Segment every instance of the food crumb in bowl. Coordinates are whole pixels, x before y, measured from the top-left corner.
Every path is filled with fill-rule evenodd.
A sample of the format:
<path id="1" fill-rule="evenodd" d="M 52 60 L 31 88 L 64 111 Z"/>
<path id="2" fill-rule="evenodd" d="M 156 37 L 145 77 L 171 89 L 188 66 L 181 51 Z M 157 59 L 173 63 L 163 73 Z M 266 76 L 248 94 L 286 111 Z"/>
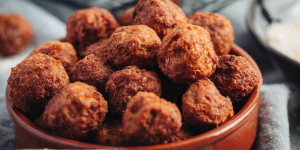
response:
<path id="1" fill-rule="evenodd" d="M 273 48 L 277 51 L 284 54 L 285 55 L 298 62 L 300 62 L 300 46 L 299 48 L 300 40 L 300 21 L 285 21 L 283 22 L 273 22 L 267 29 L 267 42 L 269 46 Z"/>

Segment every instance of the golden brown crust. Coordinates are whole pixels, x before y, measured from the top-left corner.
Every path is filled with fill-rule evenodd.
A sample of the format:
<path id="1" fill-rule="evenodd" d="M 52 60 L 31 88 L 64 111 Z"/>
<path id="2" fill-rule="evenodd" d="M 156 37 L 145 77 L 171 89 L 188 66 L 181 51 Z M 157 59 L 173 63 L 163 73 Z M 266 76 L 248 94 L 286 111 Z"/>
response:
<path id="1" fill-rule="evenodd" d="M 170 139 L 173 135 L 179 132 L 182 125 L 182 121 L 180 112 L 176 105 L 161 98 L 155 94 L 150 92 L 138 92 L 127 105 L 126 111 L 123 118 L 124 132 L 126 136 L 132 143 L 140 145 L 155 144 L 162 143 L 166 140 Z"/>
<path id="2" fill-rule="evenodd" d="M 113 72 L 113 70 L 110 66 L 103 64 L 103 62 L 95 56 L 92 54 L 85 57 L 85 58 L 76 63 L 77 64 L 73 67 L 71 69 L 69 73 L 70 77 L 70 80 L 73 82 L 79 81 L 93 86 L 97 88 L 100 92 L 104 92 L 106 83 L 109 77 Z"/>
<path id="3" fill-rule="evenodd" d="M 106 109 L 108 108 L 107 103 L 101 94 L 97 92 L 95 87 L 80 82 L 76 82 L 68 85 L 60 92 L 50 100 L 46 107 L 44 113 L 41 115 L 42 119 L 51 130 L 55 134 L 65 137 L 73 139 L 82 139 L 90 136 L 96 134 L 105 118 L 105 116 L 108 110 Z"/>
<path id="4" fill-rule="evenodd" d="M 135 8 L 133 15 L 134 21 L 133 19 L 133 24 L 143 24 L 148 26 L 154 30 L 158 35 L 161 39 L 177 24 L 180 23 L 186 23 L 187 19 L 184 13 L 181 9 L 181 8 L 169 0 L 139 0 Z"/>
<path id="5" fill-rule="evenodd" d="M 94 142 L 100 145 L 119 146 L 127 146 L 129 141 L 125 138 L 123 125 L 121 120 L 113 120 L 115 121 L 104 122 L 97 134 L 94 138 Z"/>
<path id="6" fill-rule="evenodd" d="M 76 65 L 75 64 L 78 60 L 76 52 L 74 48 L 69 42 L 52 41 L 41 45 L 33 50 L 30 55 L 31 56 L 39 53 L 48 55 L 62 62 L 62 64 L 66 70 L 68 72 L 72 66 Z"/>
<path id="7" fill-rule="evenodd" d="M 92 44 L 102 38 L 107 38 L 114 31 L 117 26 L 118 28 L 118 24 L 117 22 L 111 13 L 107 10 L 102 8 L 97 8 L 93 7 L 91 8 L 83 9 L 75 11 L 69 18 L 67 22 L 67 34 L 66 38 L 68 42 L 72 43 L 74 47 L 75 47 L 78 54 L 85 50 L 87 46 Z"/>
<path id="8" fill-rule="evenodd" d="M 20 63 L 15 67 L 11 69 L 11 74 L 8 80 L 8 85 L 10 86 L 10 90 L 9 94 L 11 99 L 10 100 L 13 104 L 16 107 L 27 113 L 34 114 L 41 113 L 51 97 L 55 95 L 64 87 L 70 83 L 69 78 L 65 70 L 60 61 L 56 60 L 48 55 L 41 54 L 37 54 L 27 58 Z"/>
<path id="9" fill-rule="evenodd" d="M 214 83 L 222 95 L 230 97 L 233 103 L 241 101 L 244 97 L 251 93 L 251 92 L 258 83 L 259 81 L 258 75 L 256 71 L 251 65 L 243 56 L 226 55 L 218 57 L 220 60 L 217 66 L 217 68 L 215 72 L 211 77 L 211 79 Z"/>
<path id="10" fill-rule="evenodd" d="M 164 74 L 170 78 L 173 82 L 178 83 L 186 83 L 190 84 L 199 79 L 205 78 L 210 76 L 215 70 L 218 59 L 217 55 L 215 54 L 209 33 L 202 27 L 189 24 L 181 24 L 176 26 L 165 36 L 159 49 L 157 55 L 158 63 L 161 70 Z"/>
<path id="11" fill-rule="evenodd" d="M 91 54 L 92 54 L 99 58 L 101 61 L 102 62 L 106 64 L 108 63 L 108 54 L 110 50 L 108 49 L 103 48 L 109 43 L 109 38 L 104 38 L 106 39 L 101 39 L 97 42 L 87 47 L 86 50 L 81 53 L 81 57 L 83 57 L 83 58 Z"/>
<path id="12" fill-rule="evenodd" d="M 133 7 L 129 9 L 124 12 L 119 18 L 120 25 L 123 26 L 131 25 L 133 21 L 133 15 L 135 7 Z"/>
<path id="13" fill-rule="evenodd" d="M 139 67 L 133 66 L 129 66 L 127 67 L 126 67 L 122 70 L 114 72 L 110 77 L 106 85 L 105 91 L 109 96 L 109 101 L 110 109 L 113 114 L 117 116 L 122 116 L 125 111 L 127 103 L 128 103 L 135 94 L 139 91 L 143 91 L 152 92 L 158 95 L 162 94 L 161 93 L 161 82 L 156 73 L 142 69 L 137 68 Z"/>
<path id="14" fill-rule="evenodd" d="M 108 44 L 105 48 L 109 50 L 109 58 L 113 65 L 118 68 L 122 68 L 126 66 L 133 65 L 145 68 L 146 67 L 152 67 L 157 65 L 157 50 L 161 44 L 161 40 L 157 35 L 154 30 L 144 25 L 134 25 L 132 26 L 125 26 L 117 28 L 115 32 L 111 35 L 110 40 Z"/>
<path id="15" fill-rule="evenodd" d="M 33 36 L 33 31 L 31 26 L 27 20 L 18 14 L 13 13 L 11 14 L 7 14 L 3 13 L 5 14 L 0 14 L 0 55 L 7 56 L 15 54 L 21 51 L 31 40 Z"/>
<path id="16" fill-rule="evenodd" d="M 212 128 L 217 127 L 225 122 L 231 118 L 234 114 L 233 106 L 229 97 L 225 97 L 220 94 L 218 90 L 213 83 L 208 79 L 203 79 L 196 82 L 192 84 L 183 96 L 182 101 L 182 105 L 184 121 L 196 126 L 203 128 Z"/>
<path id="17" fill-rule="evenodd" d="M 232 45 L 234 41 L 234 30 L 230 21 L 225 17 L 216 13 L 198 12 L 196 12 L 188 17 L 188 22 L 195 25 L 201 26 L 210 33 L 215 51 L 217 55 L 225 55 L 229 53 L 231 49 Z"/>

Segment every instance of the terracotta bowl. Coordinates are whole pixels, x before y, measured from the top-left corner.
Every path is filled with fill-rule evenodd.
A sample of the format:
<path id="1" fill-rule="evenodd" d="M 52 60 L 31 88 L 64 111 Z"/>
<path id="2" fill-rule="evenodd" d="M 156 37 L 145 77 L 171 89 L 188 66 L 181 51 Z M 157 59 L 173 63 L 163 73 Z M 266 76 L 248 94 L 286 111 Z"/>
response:
<path id="1" fill-rule="evenodd" d="M 14 107 L 12 105 L 9 101 L 9 86 L 6 90 L 6 104 L 8 111 L 14 122 L 14 126 L 17 148 L 56 148 L 63 149 L 61 148 L 76 149 L 92 148 L 119 149 L 151 150 L 162 149 L 229 149 L 231 150 L 236 149 L 240 150 L 245 149 L 250 149 L 256 137 L 259 101 L 259 89 L 262 83 L 262 75 L 255 61 L 242 49 L 236 45 L 233 45 L 231 53 L 237 55 L 245 57 L 258 72 L 260 81 L 258 85 L 248 97 L 241 109 L 234 117 L 224 124 L 219 127 L 194 137 L 178 142 L 150 146 L 134 147 L 117 147 L 105 146 L 81 142 L 57 136 L 38 127 L 25 116 L 21 111 Z"/>

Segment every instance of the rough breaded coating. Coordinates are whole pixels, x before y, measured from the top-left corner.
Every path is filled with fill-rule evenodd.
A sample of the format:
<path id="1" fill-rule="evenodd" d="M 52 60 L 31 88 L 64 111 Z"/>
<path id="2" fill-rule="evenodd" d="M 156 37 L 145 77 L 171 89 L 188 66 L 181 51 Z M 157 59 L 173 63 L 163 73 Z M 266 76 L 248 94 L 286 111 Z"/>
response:
<path id="1" fill-rule="evenodd" d="M 68 85 L 60 92 L 50 100 L 45 109 L 45 110 L 40 119 L 47 125 L 54 134 L 65 137 L 73 139 L 82 139 L 96 134 L 105 118 L 106 113 L 108 108 L 107 103 L 101 94 L 97 92 L 95 87 L 80 82 L 76 82 Z"/>
<path id="2" fill-rule="evenodd" d="M 7 56 L 15 54 L 23 50 L 23 49 L 31 40 L 33 36 L 33 30 L 31 26 L 27 20 L 18 14 L 13 13 L 9 14 L 3 13 L 4 14 L 0 14 L 0 55 Z"/>
<path id="3" fill-rule="evenodd" d="M 178 83 L 185 83 L 189 84 L 199 79 L 206 78 L 213 74 L 215 69 L 218 62 L 218 58 L 214 51 L 209 34 L 205 29 L 199 26 L 188 24 L 181 24 L 176 26 L 165 36 L 159 49 L 157 55 L 158 63 L 161 70 L 164 74 L 170 78 L 173 82 Z"/>
<path id="4" fill-rule="evenodd" d="M 36 48 L 31 52 L 30 56 L 32 55 L 39 54 L 37 53 L 45 54 L 54 58 L 62 62 L 62 64 L 66 70 L 68 72 L 72 66 L 76 65 L 75 64 L 78 60 L 76 52 L 73 46 L 68 42 L 52 41 L 47 43 L 46 43 Z"/>
<path id="5" fill-rule="evenodd" d="M 215 51 L 218 56 L 227 54 L 230 52 L 232 45 L 234 41 L 234 30 L 230 21 L 225 17 L 216 13 L 200 12 L 195 12 L 195 13 L 189 16 L 188 18 L 188 22 L 192 24 L 197 25 L 202 27 L 209 32 L 212 39 L 213 44 L 214 48 Z"/>
<path id="6" fill-rule="evenodd" d="M 109 96 L 109 100 L 108 102 L 112 113 L 117 116 L 122 116 L 125 111 L 127 103 L 131 100 L 131 99 L 137 92 L 142 91 L 152 92 L 158 95 L 162 94 L 161 93 L 161 82 L 156 73 L 142 69 L 137 68 L 139 67 L 133 66 L 129 66 L 127 67 L 126 67 L 122 70 L 114 72 L 110 77 L 106 85 L 105 91 Z"/>
<path id="7" fill-rule="evenodd" d="M 219 62 L 216 69 L 215 73 L 210 77 L 222 95 L 230 97 L 233 103 L 241 101 L 244 97 L 251 93 L 251 92 L 257 85 L 259 81 L 258 75 L 256 71 L 246 59 L 242 56 L 229 55 L 219 56 Z"/>
<path id="8" fill-rule="evenodd" d="M 151 92 L 138 92 L 127 105 L 126 111 L 123 117 L 124 133 L 127 138 L 133 143 L 139 145 L 157 144 L 162 143 L 167 140 L 171 138 L 171 137 L 179 132 L 182 125 L 181 113 L 176 105 L 161 98 L 155 94 Z"/>
<path id="9" fill-rule="evenodd" d="M 86 47 L 94 43 L 102 38 L 106 38 L 110 36 L 118 25 L 118 24 L 114 17 L 108 10 L 101 8 L 91 7 L 93 8 L 88 8 L 75 11 L 69 18 L 66 25 L 67 27 L 67 33 L 66 40 L 71 43 L 72 43 L 76 50 L 78 54 L 79 54 L 86 49 Z"/>
<path id="10" fill-rule="evenodd" d="M 125 26 L 117 28 L 115 32 L 111 36 L 108 45 L 104 48 L 109 50 L 109 59 L 114 66 L 118 68 L 122 68 L 126 66 L 133 65 L 144 68 L 147 67 L 152 67 L 157 65 L 157 50 L 161 44 L 161 40 L 157 35 L 154 30 L 144 25 L 134 25 L 130 26 Z"/>
<path id="11" fill-rule="evenodd" d="M 133 21 L 133 15 L 135 7 L 133 7 L 129 9 L 124 12 L 119 18 L 120 25 L 123 26 L 131 25 Z"/>
<path id="12" fill-rule="evenodd" d="M 101 145 L 118 146 L 127 146 L 129 142 L 127 138 L 125 138 L 123 125 L 121 120 L 113 120 L 115 121 L 104 122 L 100 129 L 94 138 L 94 142 L 97 144 Z"/>
<path id="13" fill-rule="evenodd" d="M 182 101 L 182 105 L 183 115 L 184 121 L 201 128 L 206 128 L 208 129 L 217 127 L 225 122 L 231 118 L 234 114 L 232 103 L 229 97 L 225 97 L 220 94 L 218 90 L 213 83 L 208 79 L 199 80 L 192 84 L 183 96 Z"/>
<path id="14" fill-rule="evenodd" d="M 133 19 L 133 24 L 143 24 L 148 26 L 154 30 L 158 35 L 161 39 L 177 24 L 182 23 L 186 23 L 187 19 L 184 13 L 179 6 L 169 0 L 139 0 L 135 8 L 133 15 L 134 21 Z"/>
<path id="15" fill-rule="evenodd" d="M 103 64 L 103 62 L 101 62 L 101 60 L 92 54 L 85 57 L 85 58 L 77 62 L 74 67 L 72 67 L 69 73 L 70 79 L 73 82 L 79 81 L 93 86 L 97 88 L 100 92 L 104 92 L 105 90 L 106 83 L 109 77 L 114 71 L 110 66 Z"/>
<path id="16" fill-rule="evenodd" d="M 37 54 L 29 57 L 24 60 L 15 67 L 11 69 L 11 74 L 8 80 L 8 85 L 10 88 L 9 94 L 10 96 L 10 100 L 14 106 L 20 109 L 24 112 L 31 114 L 38 114 L 43 112 L 44 108 L 52 96 L 56 95 L 59 92 L 67 85 L 70 83 L 69 78 L 61 62 L 47 55 L 41 54 Z"/>
<path id="17" fill-rule="evenodd" d="M 97 57 L 105 64 L 109 63 L 108 62 L 108 54 L 110 50 L 111 49 L 104 49 L 104 48 L 109 42 L 109 38 L 104 38 L 106 39 L 102 39 L 91 45 L 86 48 L 86 50 L 81 53 L 81 57 L 83 57 L 83 58 L 91 54 L 95 55 Z"/>

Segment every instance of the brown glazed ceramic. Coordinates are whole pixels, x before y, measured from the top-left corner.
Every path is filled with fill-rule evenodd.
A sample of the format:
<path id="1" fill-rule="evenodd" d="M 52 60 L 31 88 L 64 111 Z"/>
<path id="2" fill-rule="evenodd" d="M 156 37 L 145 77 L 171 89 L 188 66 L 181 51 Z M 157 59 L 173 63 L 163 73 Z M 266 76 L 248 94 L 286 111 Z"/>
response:
<path id="1" fill-rule="evenodd" d="M 9 87 L 7 87 L 6 94 L 6 104 L 8 111 L 14 122 L 15 138 L 16 138 L 17 148 L 21 149 L 26 148 L 38 148 L 81 149 L 103 148 L 108 149 L 122 149 L 147 150 L 170 149 L 212 149 L 243 150 L 250 149 L 256 137 L 258 116 L 259 96 L 259 88 L 262 83 L 262 75 L 256 63 L 245 51 L 236 45 L 233 45 L 231 53 L 237 55 L 244 56 L 259 73 L 260 80 L 259 84 L 252 92 L 242 108 L 234 117 L 224 124 L 219 127 L 194 137 L 178 142 L 150 146 L 136 147 L 114 147 L 91 144 L 59 137 L 41 129 L 34 124 L 18 109 L 12 106 L 8 99 Z"/>

